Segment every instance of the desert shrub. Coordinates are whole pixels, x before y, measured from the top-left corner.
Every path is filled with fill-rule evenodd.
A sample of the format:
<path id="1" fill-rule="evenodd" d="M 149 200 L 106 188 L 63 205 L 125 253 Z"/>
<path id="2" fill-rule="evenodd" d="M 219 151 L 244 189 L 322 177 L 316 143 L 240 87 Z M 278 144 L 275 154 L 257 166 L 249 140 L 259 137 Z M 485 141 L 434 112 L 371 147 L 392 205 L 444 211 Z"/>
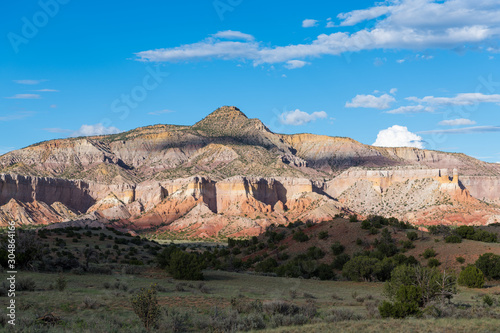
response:
<path id="1" fill-rule="evenodd" d="M 456 234 L 463 238 L 471 240 L 486 242 L 497 242 L 498 235 L 496 233 L 488 232 L 487 231 L 475 228 L 472 226 L 460 226 L 454 230 L 455 234 Z"/>
<path id="2" fill-rule="evenodd" d="M 379 230 L 375 227 L 371 227 L 369 230 L 369 234 L 371 235 L 375 235 L 379 233 Z"/>
<path id="3" fill-rule="evenodd" d="M 83 307 L 86 309 L 95 309 L 99 307 L 99 303 L 94 299 L 88 296 L 87 295 L 84 299 L 83 303 Z"/>
<path id="4" fill-rule="evenodd" d="M 163 311 L 163 317 L 159 325 L 159 332 L 185 332 L 189 331 L 190 315 L 186 312 L 182 312 L 181 310 L 174 308 L 168 308 Z"/>
<path id="5" fill-rule="evenodd" d="M 400 265 L 395 268 L 391 274 L 391 279 L 387 281 L 384 287 L 385 292 L 390 299 L 394 301 L 402 300 L 398 296 L 398 290 L 400 290 L 401 286 L 414 286 L 420 289 L 421 293 L 421 298 L 417 302 L 420 306 L 424 306 L 431 301 L 449 299 L 456 293 L 456 280 L 455 276 L 445 272 L 441 272 L 435 268 L 431 268 L 418 266 Z"/>
<path id="6" fill-rule="evenodd" d="M 319 231 L 318 238 L 318 239 L 323 240 L 323 239 L 327 239 L 328 237 L 328 232 L 326 231 L 321 231 L 320 233 Z"/>
<path id="7" fill-rule="evenodd" d="M 303 231 L 299 230 L 293 234 L 293 240 L 300 242 L 306 242 L 310 239 L 309 238 Z"/>
<path id="8" fill-rule="evenodd" d="M 484 295 L 482 299 L 484 305 L 487 306 L 492 306 L 494 303 L 494 299 L 489 295 Z"/>
<path id="9" fill-rule="evenodd" d="M 112 270 L 111 269 L 109 266 L 100 265 L 90 265 L 87 270 L 89 273 L 93 274 L 106 275 L 110 275 L 112 274 Z"/>
<path id="10" fill-rule="evenodd" d="M 406 234 L 408 239 L 411 241 L 414 241 L 418 239 L 418 235 L 417 232 L 413 231 L 411 231 Z"/>
<path id="11" fill-rule="evenodd" d="M 371 221 L 365 220 L 363 222 L 362 220 L 361 227 L 361 228 L 367 230 L 371 228 L 372 226 L 370 222 Z"/>
<path id="12" fill-rule="evenodd" d="M 485 253 L 479 257 L 475 263 L 475 266 L 482 271 L 485 277 L 489 279 L 493 279 L 497 280 L 500 279 L 500 256 L 492 253 Z"/>
<path id="13" fill-rule="evenodd" d="M 266 272 L 264 273 L 274 272 L 275 268 L 279 266 L 278 265 L 277 261 L 273 258 L 268 258 L 263 261 L 259 262 L 255 267 L 255 271 L 258 272 Z"/>
<path id="14" fill-rule="evenodd" d="M 380 315 L 385 318 L 389 317 L 398 318 L 403 318 L 409 315 L 415 315 L 421 312 L 420 308 L 433 301 L 439 299 L 451 298 L 456 291 L 456 282 L 454 276 L 439 272 L 438 270 L 417 266 L 402 265 L 397 267 L 392 273 L 390 281 L 386 282 L 385 289 L 386 293 L 394 303 L 384 301 L 379 307 Z"/>
<path id="15" fill-rule="evenodd" d="M 381 260 L 364 256 L 358 256 L 348 261 L 343 267 L 342 272 L 343 276 L 353 281 L 370 281 L 375 279 L 375 274 L 377 270 L 377 266 Z"/>
<path id="16" fill-rule="evenodd" d="M 315 260 L 323 258 L 325 255 L 325 253 L 319 248 L 314 246 L 309 248 L 308 249 L 306 254 L 308 258 Z"/>
<path id="17" fill-rule="evenodd" d="M 158 303 L 156 289 L 154 285 L 153 285 L 148 288 L 142 288 L 140 292 L 135 295 L 131 298 L 131 301 L 133 309 L 136 314 L 140 319 L 145 327 L 148 331 L 152 328 L 157 328 L 160 317 L 160 307 Z"/>
<path id="18" fill-rule="evenodd" d="M 350 256 L 347 254 L 343 253 L 343 254 L 336 256 L 332 264 L 333 269 L 342 270 L 345 264 L 350 261 Z"/>
<path id="19" fill-rule="evenodd" d="M 356 214 L 352 214 L 351 216 L 350 214 L 349 221 L 355 223 L 353 222 L 358 222 L 358 218 Z"/>
<path id="20" fill-rule="evenodd" d="M 456 235 L 450 235 L 446 237 L 444 239 L 446 243 L 460 243 L 462 242 L 462 238 L 460 236 Z"/>
<path id="21" fill-rule="evenodd" d="M 432 257 L 435 257 L 437 254 L 433 248 L 427 248 L 422 254 L 422 256 L 426 259 L 428 259 Z"/>
<path id="22" fill-rule="evenodd" d="M 28 277 L 26 278 L 21 278 L 16 281 L 16 289 L 19 291 L 34 291 L 36 287 L 36 283 L 32 278 Z"/>
<path id="23" fill-rule="evenodd" d="M 456 258 L 456 261 L 461 264 L 465 263 L 465 258 L 464 258 L 460 256 Z"/>
<path id="24" fill-rule="evenodd" d="M 360 315 L 356 314 L 351 310 L 345 309 L 339 309 L 333 308 L 330 312 L 325 318 L 324 320 L 327 322 L 331 323 L 343 321 L 360 320 L 363 318 Z"/>
<path id="25" fill-rule="evenodd" d="M 56 280 L 55 281 L 55 285 L 58 290 L 61 291 L 65 290 L 65 289 L 67 285 L 67 281 L 63 274 L 59 274 Z"/>
<path id="26" fill-rule="evenodd" d="M 484 284 L 485 281 L 483 272 L 475 266 L 471 265 L 470 265 L 463 270 L 462 270 L 460 274 L 459 273 L 458 283 L 459 285 L 466 286 L 469 288 L 481 288 L 485 285 Z"/>
<path id="27" fill-rule="evenodd" d="M 321 280 L 333 280 L 337 277 L 336 276 L 331 266 L 323 263 L 319 265 L 316 269 L 313 274 Z"/>
<path id="28" fill-rule="evenodd" d="M 360 246 L 363 245 L 363 240 L 361 238 L 357 238 L 356 241 L 356 245 Z"/>
<path id="29" fill-rule="evenodd" d="M 345 245 L 344 247 L 340 242 L 336 242 L 331 245 L 331 249 L 334 255 L 339 255 L 343 253 L 345 249 Z"/>
<path id="30" fill-rule="evenodd" d="M 430 267 L 431 268 L 440 266 L 441 264 L 439 260 L 435 258 L 432 258 L 428 260 L 428 267 Z"/>
<path id="31" fill-rule="evenodd" d="M 412 241 L 408 240 L 404 240 L 406 241 L 401 241 L 401 245 L 403 248 L 403 249 L 407 250 L 415 248 L 415 246 Z"/>

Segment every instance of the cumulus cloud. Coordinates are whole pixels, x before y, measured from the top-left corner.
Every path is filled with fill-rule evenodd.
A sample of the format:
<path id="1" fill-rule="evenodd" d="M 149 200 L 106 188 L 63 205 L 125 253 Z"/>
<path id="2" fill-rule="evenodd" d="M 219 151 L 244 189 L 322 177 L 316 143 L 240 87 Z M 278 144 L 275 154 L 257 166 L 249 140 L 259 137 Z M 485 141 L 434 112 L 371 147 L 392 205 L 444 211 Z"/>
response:
<path id="1" fill-rule="evenodd" d="M 103 126 L 101 123 L 97 123 L 99 124 L 91 125 L 87 125 L 85 124 L 81 126 L 79 130 L 76 131 L 71 134 L 72 137 L 86 136 L 90 136 L 103 135 L 120 133 L 121 131 L 117 128 L 112 126 L 108 127 Z"/>
<path id="2" fill-rule="evenodd" d="M 35 85 L 40 83 L 43 82 L 48 81 L 44 79 L 42 80 L 35 80 L 29 79 L 25 79 L 23 80 L 14 80 L 13 82 L 20 84 L 29 85 Z"/>
<path id="3" fill-rule="evenodd" d="M 413 114 L 417 113 L 434 112 L 434 108 L 427 106 L 428 107 L 421 105 L 417 105 L 413 106 L 403 106 L 393 110 L 387 111 L 386 112 L 386 113 L 391 114 Z"/>
<path id="4" fill-rule="evenodd" d="M 16 94 L 16 95 L 8 97 L 4 97 L 7 99 L 39 99 L 41 98 L 40 95 L 36 94 Z"/>
<path id="5" fill-rule="evenodd" d="M 390 94 L 395 95 L 397 93 L 398 89 L 397 88 L 393 88 L 390 90 Z"/>
<path id="6" fill-rule="evenodd" d="M 298 60 L 289 60 L 288 62 L 287 60 L 285 67 L 289 69 L 294 69 L 303 67 L 309 63 L 304 61 Z"/>
<path id="7" fill-rule="evenodd" d="M 441 121 L 439 124 L 439 125 L 446 126 L 456 126 L 475 125 L 476 123 L 476 122 L 469 119 L 459 118 L 461 119 L 445 120 Z"/>
<path id="8" fill-rule="evenodd" d="M 317 20 L 311 19 L 304 19 L 302 23 L 302 27 L 305 28 L 313 27 L 317 26 L 318 22 Z"/>
<path id="9" fill-rule="evenodd" d="M 220 32 L 200 42 L 169 48 L 142 51 L 136 53 L 138 61 L 166 62 L 217 59 L 237 59 L 253 61 L 255 65 L 285 62 L 296 59 L 301 59 L 376 49 L 401 49 L 414 50 L 437 49 L 453 49 L 470 45 L 482 47 L 486 49 L 500 37 L 500 2 L 489 0 L 450 0 L 446 1 L 414 0 L 412 1 L 394 1 L 392 5 L 381 5 L 356 11 L 340 14 L 341 26 L 350 26 L 366 20 L 378 19 L 372 26 L 355 32 L 341 31 L 329 34 L 319 34 L 312 42 L 305 44 L 293 44 L 285 46 L 272 45 L 268 42 L 256 42 L 252 36 L 238 32 Z M 317 25 L 317 20 L 305 20 L 305 26 Z M 328 20 L 328 26 L 333 26 L 332 21 Z M 228 41 L 229 36 L 232 41 Z"/>
<path id="10" fill-rule="evenodd" d="M 351 101 L 346 103 L 344 107 L 351 108 L 368 108 L 385 109 L 389 108 L 392 103 L 396 101 L 394 97 L 387 94 L 384 94 L 378 97 L 373 95 L 358 95 L 354 97 Z"/>
<path id="11" fill-rule="evenodd" d="M 217 34 L 211 35 L 215 38 L 225 39 L 236 40 L 246 40 L 250 41 L 255 39 L 252 35 L 243 33 L 239 31 L 227 30 L 226 31 L 222 31 L 215 33 Z"/>
<path id="12" fill-rule="evenodd" d="M 323 111 L 314 112 L 310 114 L 306 112 L 296 109 L 295 111 L 291 111 L 285 112 L 280 115 L 280 122 L 287 125 L 292 125 L 297 126 L 306 124 L 316 120 L 317 119 L 322 119 L 327 118 L 327 113 Z"/>
<path id="13" fill-rule="evenodd" d="M 500 126 L 477 126 L 473 127 L 470 127 L 454 129 L 440 130 L 436 130 L 422 131 L 418 133 L 420 134 L 464 134 L 483 133 L 500 132 Z"/>
<path id="14" fill-rule="evenodd" d="M 424 147 L 424 141 L 421 137 L 416 134 L 409 131 L 407 127 L 395 125 L 387 129 L 380 131 L 374 144 L 374 146 L 387 147 L 413 147 L 421 149 L 425 148 Z"/>

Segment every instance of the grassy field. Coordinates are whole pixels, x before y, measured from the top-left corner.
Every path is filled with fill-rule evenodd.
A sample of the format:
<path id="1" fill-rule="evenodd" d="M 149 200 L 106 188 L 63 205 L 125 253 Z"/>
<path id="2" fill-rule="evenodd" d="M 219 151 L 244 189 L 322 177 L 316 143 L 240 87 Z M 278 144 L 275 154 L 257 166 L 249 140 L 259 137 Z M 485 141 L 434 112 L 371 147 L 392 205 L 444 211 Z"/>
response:
<path id="1" fill-rule="evenodd" d="M 282 278 L 216 271 L 204 271 L 205 281 L 201 282 L 177 281 L 170 278 L 168 274 L 158 269 L 149 268 L 129 274 L 115 269 L 111 275 L 82 274 L 63 274 L 68 284 L 63 292 L 53 288 L 58 274 L 20 272 L 17 279 L 31 279 L 35 282 L 34 291 L 21 291 L 16 294 L 17 314 L 17 329 L 3 328 L 7 331 L 30 332 L 144 332 L 142 325 L 132 309 L 130 299 L 140 288 L 157 284 L 159 304 L 166 309 L 175 309 L 179 313 L 188 315 L 191 329 L 197 325 L 197 317 L 207 320 L 214 315 L 214 311 L 231 311 L 234 307 L 230 301 L 240 300 L 246 304 L 258 299 L 263 302 L 282 300 L 301 306 L 312 304 L 317 308 L 317 314 L 312 320 L 315 324 L 298 327 L 278 328 L 267 332 L 325 332 L 333 330 L 343 332 L 468 332 L 473 330 L 479 332 L 495 332 L 500 330 L 500 321 L 489 317 L 500 317 L 499 304 L 500 285 L 478 290 L 461 288 L 454 302 L 469 310 L 471 319 L 430 319 L 384 320 L 377 317 L 376 304 L 384 299 L 382 283 L 360 283 L 341 281 L 324 281 Z M 41 325 L 38 319 L 50 313 L 61 320 L 54 326 Z M 486 308 L 478 296 L 485 293 L 492 295 L 496 302 L 494 306 Z M 164 315 L 164 331 L 169 331 L 172 319 Z M 8 303 L 8 297 L 0 297 L 0 305 L 4 310 Z M 483 317 L 487 311 L 487 319 L 475 319 L 478 315 Z M 7 276 L 4 272 L 1 276 L 4 282 Z M 2 325 L 6 319 L 2 314 Z"/>

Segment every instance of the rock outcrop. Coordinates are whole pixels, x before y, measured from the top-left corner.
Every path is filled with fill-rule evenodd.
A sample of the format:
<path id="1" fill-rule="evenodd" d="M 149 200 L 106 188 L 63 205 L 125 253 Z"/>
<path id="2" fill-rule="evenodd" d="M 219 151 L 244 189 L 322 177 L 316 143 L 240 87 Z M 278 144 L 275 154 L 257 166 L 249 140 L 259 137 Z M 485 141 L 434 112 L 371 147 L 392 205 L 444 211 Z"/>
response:
<path id="1" fill-rule="evenodd" d="M 131 229 L 157 229 L 174 232 L 184 230 L 195 237 L 221 237 L 225 235 L 246 235 L 258 233 L 272 223 L 286 223 L 297 220 L 322 221 L 341 212 L 398 216 L 419 224 L 434 223 L 440 219 L 447 223 L 492 223 L 498 220 L 500 200 L 500 166 L 483 162 L 465 155 L 409 148 L 384 148 L 365 145 L 351 139 L 308 134 L 286 135 L 272 133 L 259 119 L 249 119 L 236 107 L 221 107 L 193 126 L 158 125 L 143 127 L 115 135 L 55 140 L 44 142 L 0 156 L 0 225 L 14 219 L 24 224 L 46 224 L 72 220 L 83 217 Z"/>

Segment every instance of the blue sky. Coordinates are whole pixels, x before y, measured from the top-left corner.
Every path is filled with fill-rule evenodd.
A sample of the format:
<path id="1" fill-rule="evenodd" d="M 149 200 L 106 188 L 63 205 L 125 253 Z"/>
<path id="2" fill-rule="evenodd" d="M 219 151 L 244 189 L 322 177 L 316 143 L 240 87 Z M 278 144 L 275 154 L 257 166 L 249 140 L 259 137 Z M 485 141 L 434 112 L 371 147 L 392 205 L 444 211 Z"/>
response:
<path id="1" fill-rule="evenodd" d="M 489 162 L 500 162 L 500 114 L 500 4 L 494 0 L 403 1 L 303 1 L 218 0 L 198 1 L 121 1 L 120 4 L 90 0 L 43 0 L 4 3 L 1 15 L 0 67 L 0 154 L 40 141 L 71 136 L 112 133 L 158 123 L 191 125 L 221 105 L 235 105 L 252 118 L 259 118 L 273 131 L 283 133 L 309 133 L 350 137 L 363 143 L 384 146 L 407 146 L 465 153 Z"/>

